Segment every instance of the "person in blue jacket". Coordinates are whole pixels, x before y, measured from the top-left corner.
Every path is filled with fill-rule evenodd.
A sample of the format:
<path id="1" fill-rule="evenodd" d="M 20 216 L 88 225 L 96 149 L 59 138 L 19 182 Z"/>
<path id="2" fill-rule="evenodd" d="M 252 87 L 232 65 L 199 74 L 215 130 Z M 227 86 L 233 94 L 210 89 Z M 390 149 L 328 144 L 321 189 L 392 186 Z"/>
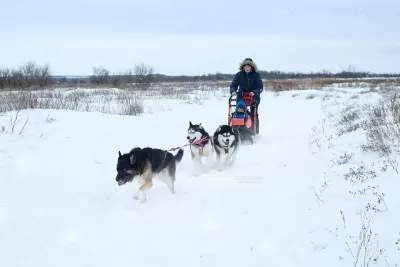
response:
<path id="1" fill-rule="evenodd" d="M 237 101 L 239 101 L 245 93 L 250 93 L 250 95 L 253 95 L 254 107 L 252 105 L 251 112 L 252 114 L 254 111 L 255 106 L 257 109 L 257 126 L 256 133 L 259 134 L 259 119 L 258 117 L 259 113 L 258 107 L 261 99 L 260 95 L 263 90 L 263 83 L 260 75 L 258 71 L 256 63 L 250 58 L 246 58 L 240 63 L 239 68 L 240 71 L 236 73 L 231 83 L 230 87 L 230 91 L 231 95 L 237 95 Z"/>

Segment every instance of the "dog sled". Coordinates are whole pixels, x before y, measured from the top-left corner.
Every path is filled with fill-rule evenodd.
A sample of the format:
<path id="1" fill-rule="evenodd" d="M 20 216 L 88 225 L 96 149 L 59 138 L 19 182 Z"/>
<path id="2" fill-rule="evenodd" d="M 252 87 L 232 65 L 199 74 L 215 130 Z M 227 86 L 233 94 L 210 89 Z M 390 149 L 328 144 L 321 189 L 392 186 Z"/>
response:
<path id="1" fill-rule="evenodd" d="M 242 98 L 238 100 L 238 96 L 234 95 L 229 98 L 228 121 L 228 125 L 239 130 L 242 138 L 240 139 L 249 139 L 250 142 L 253 143 L 252 138 L 257 135 L 257 109 L 253 101 L 253 96 L 249 95 L 249 93 L 245 93 Z M 246 138 L 247 135 L 250 138 Z"/>

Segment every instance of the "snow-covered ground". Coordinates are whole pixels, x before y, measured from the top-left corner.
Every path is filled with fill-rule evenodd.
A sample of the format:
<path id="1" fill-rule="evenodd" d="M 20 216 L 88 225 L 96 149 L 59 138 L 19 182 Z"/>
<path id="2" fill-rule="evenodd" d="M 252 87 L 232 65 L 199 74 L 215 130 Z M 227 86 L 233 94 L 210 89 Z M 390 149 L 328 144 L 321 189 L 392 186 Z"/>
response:
<path id="1" fill-rule="evenodd" d="M 184 98 L 152 101 L 145 101 L 145 113 L 139 116 L 59 110 L 22 110 L 11 134 L 13 122 L 16 116 L 14 111 L 0 115 L 0 266 L 10 267 L 151 266 L 219 266 L 268 266 L 281 267 L 364 266 L 374 266 L 395 266 L 400 260 L 397 242 L 400 235 L 400 218 L 399 177 L 390 164 L 385 169 L 385 162 L 376 153 L 366 152 L 359 148 L 366 143 L 362 122 L 353 128 L 345 123 L 337 125 L 344 113 L 357 108 L 358 114 L 362 114 L 362 105 L 376 102 L 383 95 L 377 92 L 361 93 L 367 89 L 332 89 L 319 91 L 263 92 L 260 110 L 260 137 L 255 145 L 241 147 L 236 164 L 230 169 L 222 172 L 214 171 L 193 177 L 189 148 L 185 147 L 184 159 L 177 169 L 176 195 L 172 195 L 163 183 L 156 183 L 147 195 L 148 201 L 142 204 L 132 198 L 139 185 L 134 183 L 119 187 L 115 180 L 118 151 L 125 153 L 135 146 L 148 146 L 166 149 L 186 144 L 188 122 L 201 123 L 210 134 L 227 121 L 228 98 L 226 92 L 204 92 Z M 374 220 L 370 224 L 359 215 L 367 211 Z M 378 262 L 373 260 L 382 250 Z M 366 193 L 353 193 L 367 188 Z"/>

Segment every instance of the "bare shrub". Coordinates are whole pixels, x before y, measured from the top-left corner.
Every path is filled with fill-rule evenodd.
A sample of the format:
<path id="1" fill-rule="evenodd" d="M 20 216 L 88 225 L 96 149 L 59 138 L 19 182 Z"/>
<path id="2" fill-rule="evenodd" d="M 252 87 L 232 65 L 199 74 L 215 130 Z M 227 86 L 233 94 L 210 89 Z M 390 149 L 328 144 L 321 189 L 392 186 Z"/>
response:
<path id="1" fill-rule="evenodd" d="M 379 185 L 375 185 L 373 186 L 369 185 L 365 188 L 359 189 L 360 190 L 352 191 L 350 189 L 349 193 L 355 197 L 365 196 L 369 193 L 373 196 L 374 196 L 376 200 L 375 204 L 368 203 L 366 207 L 367 208 L 375 212 L 387 212 L 388 208 L 385 201 L 385 193 L 378 192 Z"/>
<path id="2" fill-rule="evenodd" d="M 121 112 L 120 110 L 119 114 L 124 115 L 131 115 L 135 116 L 140 114 L 144 112 L 143 101 L 143 100 L 139 98 L 137 94 L 128 91 L 128 92 L 123 93 L 119 94 L 117 98 L 119 106 L 121 107 Z"/>
<path id="3" fill-rule="evenodd" d="M 0 112 L 6 112 L 15 110 L 30 109 L 37 108 L 38 106 L 38 100 L 39 102 L 37 95 L 34 94 L 28 91 L 19 91 L 17 92 L 12 92 L 4 93 L 0 94 Z"/>
<path id="4" fill-rule="evenodd" d="M 322 99 L 322 101 L 326 101 L 332 98 L 333 96 L 334 95 L 326 94 L 325 94 Z"/>
<path id="5" fill-rule="evenodd" d="M 176 99 L 187 100 L 191 98 L 188 95 L 193 92 L 194 92 L 195 89 L 191 88 L 183 87 L 185 88 L 177 88 L 170 86 L 164 86 L 166 87 L 162 87 L 160 91 L 157 93 L 155 94 L 159 96 L 159 98 L 168 99 Z"/>
<path id="6" fill-rule="evenodd" d="M 314 94 L 308 94 L 305 98 L 306 100 L 310 100 L 313 99 L 318 95 Z"/>
<path id="7" fill-rule="evenodd" d="M 51 124 L 57 120 L 55 119 L 54 118 L 49 115 L 51 114 L 49 114 L 46 119 L 46 122 L 49 124 Z"/>
<path id="8" fill-rule="evenodd" d="M 373 217 L 371 209 L 367 206 L 364 211 L 360 212 L 361 224 L 360 230 L 357 236 L 351 236 L 349 237 L 352 242 L 353 246 L 351 248 L 350 243 L 346 242 L 348 249 L 347 251 L 352 255 L 353 259 L 353 266 L 356 267 L 358 266 L 367 267 L 371 265 L 371 263 L 376 264 L 378 263 L 382 256 L 384 256 L 385 250 L 380 248 L 379 239 L 379 234 L 375 232 L 375 234 L 372 230 Z"/>
<path id="9" fill-rule="evenodd" d="M 356 191 L 351 191 L 350 189 L 349 193 L 354 196 L 356 197 L 365 195 L 368 193 L 366 192 L 372 191 L 378 188 L 380 186 L 374 186 L 368 185 L 368 187 L 366 188 L 360 189 Z"/>
<path id="10" fill-rule="evenodd" d="M 11 133 L 12 135 L 14 132 L 14 130 L 17 123 L 19 119 L 20 115 L 20 111 L 18 110 L 16 113 L 14 118 L 10 116 Z"/>
<path id="11" fill-rule="evenodd" d="M 380 156 L 384 157 L 398 174 L 398 164 L 396 157 L 400 152 L 400 99 L 395 93 L 394 95 L 385 100 L 380 101 L 377 105 L 369 106 L 366 120 L 364 120 L 363 127 L 367 140 L 367 144 L 361 147 L 365 151 L 370 151 L 379 153 Z"/>
<path id="12" fill-rule="evenodd" d="M 340 111 L 339 116 L 339 118 L 336 123 L 336 125 L 339 129 L 338 132 L 338 136 L 358 130 L 361 126 L 360 122 L 359 121 L 361 117 L 358 112 L 360 112 L 355 105 L 349 105 Z"/>
<path id="13" fill-rule="evenodd" d="M 334 161 L 336 164 L 341 165 L 347 164 L 352 158 L 354 155 L 354 153 L 349 153 L 345 152 L 343 153 L 336 159 Z"/>
<path id="14" fill-rule="evenodd" d="M 144 65 L 146 64 L 142 63 L 139 65 L 135 65 L 134 70 L 135 77 L 134 81 L 136 85 L 137 88 L 144 89 L 148 89 L 152 83 L 154 79 L 154 70 L 152 66 Z"/>
<path id="15" fill-rule="evenodd" d="M 108 69 L 101 67 L 93 67 L 92 72 L 93 72 L 91 77 L 90 75 L 90 81 L 95 84 L 100 85 L 108 84 L 110 80 L 110 72 Z"/>
<path id="16" fill-rule="evenodd" d="M 377 204 L 383 206 L 384 206 L 384 210 L 378 208 L 377 209 L 375 205 L 374 208 L 377 212 L 389 211 L 388 210 L 385 200 L 385 193 L 373 192 L 373 194 L 376 198 L 377 200 Z"/>
<path id="17" fill-rule="evenodd" d="M 201 105 L 205 102 L 203 102 L 201 97 L 199 96 L 195 96 L 192 98 L 190 98 L 185 101 L 186 104 L 197 104 Z"/>
<path id="18" fill-rule="evenodd" d="M 317 192 L 314 188 L 313 186 L 312 188 L 314 192 L 314 196 L 315 195 L 319 203 L 324 203 L 323 197 L 322 196 L 329 187 L 329 184 L 325 181 L 320 187 L 317 194 Z"/>
<path id="19" fill-rule="evenodd" d="M 352 168 L 350 168 L 348 173 L 344 174 L 344 176 L 345 180 L 350 182 L 354 184 L 355 183 L 363 183 L 369 180 L 374 179 L 378 176 L 374 170 L 370 170 L 362 161 L 356 169 Z"/>
<path id="20" fill-rule="evenodd" d="M 21 111 L 19 110 L 17 110 L 15 116 L 10 116 L 10 134 L 14 134 L 16 130 L 16 127 L 21 119 Z M 25 128 L 29 120 L 29 116 L 25 121 L 23 125 L 20 129 L 19 131 L 19 135 L 21 135 Z M 4 129 L 2 130 L 6 131 L 5 127 L 3 125 Z"/>

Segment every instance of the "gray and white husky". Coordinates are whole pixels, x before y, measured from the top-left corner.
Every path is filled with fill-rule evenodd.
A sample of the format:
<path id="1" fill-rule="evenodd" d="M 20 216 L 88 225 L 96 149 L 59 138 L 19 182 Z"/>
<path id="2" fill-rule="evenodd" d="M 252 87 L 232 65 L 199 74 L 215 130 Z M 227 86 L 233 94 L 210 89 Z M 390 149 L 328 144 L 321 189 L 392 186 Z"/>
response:
<path id="1" fill-rule="evenodd" d="M 189 121 L 189 127 L 187 131 L 188 135 L 187 134 L 187 139 L 191 145 L 190 146 L 191 155 L 192 161 L 194 165 L 194 175 L 196 176 L 203 172 L 207 171 L 212 167 L 213 163 L 213 158 L 214 154 L 213 147 L 213 141 L 209 134 L 205 130 L 201 124 L 193 124 Z M 202 159 L 205 159 L 205 164 L 203 164 Z"/>
<path id="2" fill-rule="evenodd" d="M 216 155 L 217 168 L 220 172 L 221 170 L 231 166 L 235 162 L 236 158 L 240 145 L 240 134 L 238 130 L 233 128 L 228 125 L 220 125 L 215 132 L 213 136 L 214 143 L 213 144 Z M 221 167 L 221 157 L 225 158 L 223 165 Z"/>

